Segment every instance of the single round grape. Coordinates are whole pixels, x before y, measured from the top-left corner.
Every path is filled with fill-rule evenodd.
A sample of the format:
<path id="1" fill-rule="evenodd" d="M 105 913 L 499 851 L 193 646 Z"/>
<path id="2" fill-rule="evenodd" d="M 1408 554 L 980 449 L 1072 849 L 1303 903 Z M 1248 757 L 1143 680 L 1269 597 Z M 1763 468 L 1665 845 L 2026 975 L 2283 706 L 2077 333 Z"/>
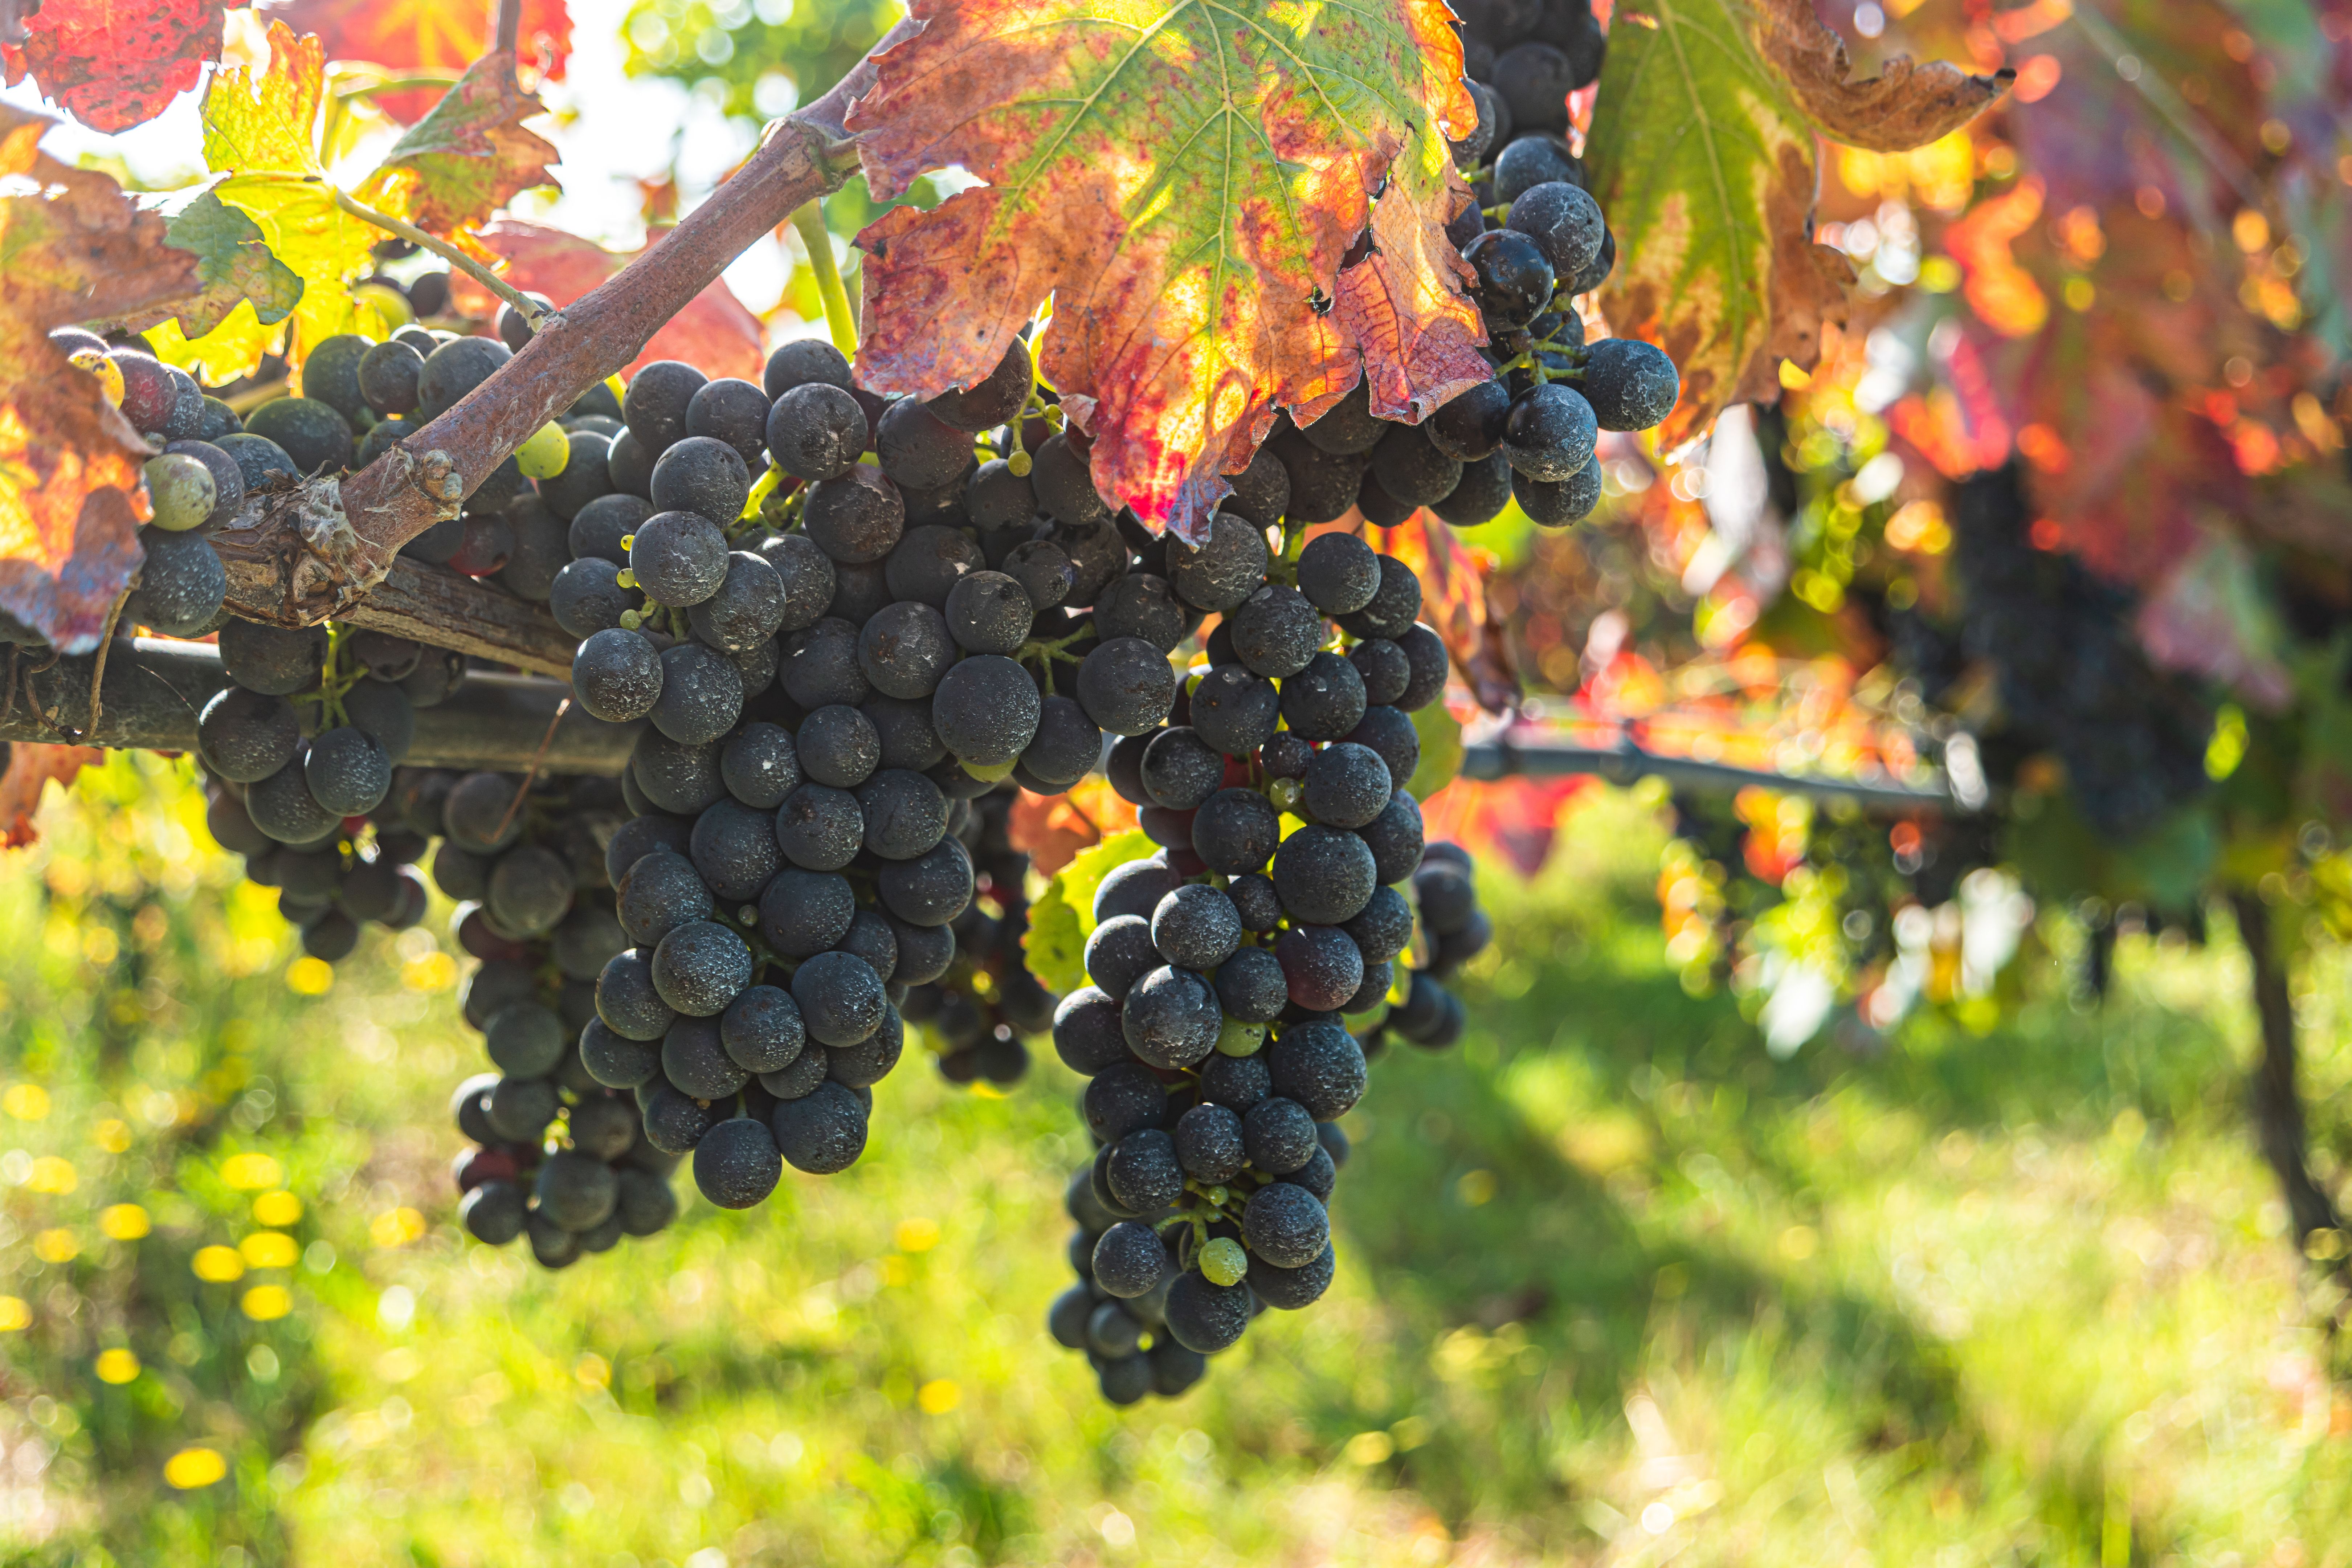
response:
<path id="1" fill-rule="evenodd" d="M 911 924 L 927 927 L 943 925 L 956 918 L 971 902 L 973 886 L 972 864 L 961 843 L 950 836 L 919 858 L 885 864 L 877 876 L 877 890 L 887 912 Z"/>
<path id="2" fill-rule="evenodd" d="M 1550 302 L 1557 279 L 1540 247 L 1530 237 L 1508 229 L 1486 231 L 1463 249 L 1463 258 L 1476 275 L 1470 292 L 1491 330 L 1526 328 Z"/>
<path id="3" fill-rule="evenodd" d="M 1563 480 L 1548 482 L 1517 471 L 1512 476 L 1512 496 L 1535 522 L 1547 527 L 1564 527 L 1583 520 L 1597 507 L 1603 492 L 1600 463 L 1594 461 Z"/>
<path id="4" fill-rule="evenodd" d="M 1274 679 L 1287 679 L 1307 668 L 1328 633 L 1324 618 L 1300 591 L 1275 584 L 1261 589 L 1236 612 L 1232 622 L 1234 655 L 1255 674 Z"/>
<path id="5" fill-rule="evenodd" d="M 1110 512 L 1095 489 L 1087 459 L 1072 451 L 1067 433 L 1057 433 L 1044 442 L 1034 455 L 1030 479 L 1039 507 L 1062 523 L 1081 528 L 1108 521 Z M 1076 602 L 1091 602 L 1091 595 L 1085 595 Z"/>
<path id="6" fill-rule="evenodd" d="M 701 921 L 680 926 L 661 939 L 654 952 L 651 969 L 656 989 L 673 1009 L 690 1017 L 717 1016 L 751 981 L 753 964 L 749 948 L 736 932 L 711 921 Z"/>
<path id="7" fill-rule="evenodd" d="M 210 468 L 193 456 L 167 453 L 148 459 L 142 472 L 152 512 L 151 526 L 168 532 L 180 532 L 201 526 L 211 516 L 218 500 L 219 488 Z"/>
<path id="8" fill-rule="evenodd" d="M 865 847 L 886 860 L 913 859 L 929 852 L 945 836 L 948 814 L 946 798 L 933 783 L 917 773 L 895 769 L 877 773 L 858 784 L 856 792 L 865 821 Z"/>
<path id="9" fill-rule="evenodd" d="M 1360 378 L 1350 390 L 1311 422 L 1298 427 L 1308 442 L 1324 452 L 1338 455 L 1359 455 L 1369 453 L 1391 426 L 1370 411 L 1370 383 Z"/>
<path id="10" fill-rule="evenodd" d="M 772 1114 L 772 1126 L 779 1152 L 794 1168 L 809 1173 L 828 1174 L 847 1169 L 864 1152 L 867 1135 L 867 1108 L 856 1092 L 835 1082 L 824 1082 L 806 1095 L 779 1103 Z"/>
<path id="11" fill-rule="evenodd" d="M 775 877 L 759 900 L 761 935 L 769 947 L 787 959 L 803 959 L 835 947 L 848 931 L 856 912 L 856 897 L 847 880 L 834 872 L 786 868 Z"/>
<path id="12" fill-rule="evenodd" d="M 1286 977 L 1290 1002 L 1313 1011 L 1337 1011 L 1361 989 L 1365 964 L 1360 951 L 1342 930 L 1328 925 L 1302 925 L 1279 935 L 1274 952 Z"/>
<path id="13" fill-rule="evenodd" d="M 1196 1269 L 1180 1274 L 1168 1291 L 1166 1312 L 1169 1333 L 1185 1349 L 1204 1355 L 1216 1353 L 1239 1342 L 1251 1318 L 1251 1291 L 1246 1284 L 1222 1286 L 1213 1283 Z"/>
<path id="14" fill-rule="evenodd" d="M 1334 1121 L 1360 1100 L 1367 1083 L 1367 1070 L 1361 1048 L 1345 1027 L 1333 1022 L 1286 1026 L 1265 1054 L 1275 1094 L 1297 1102 L 1318 1121 Z"/>
<path id="15" fill-rule="evenodd" d="M 837 871 L 854 860 L 864 841 L 864 820 L 856 797 L 845 791 L 813 783 L 798 785 L 777 810 L 774 833 L 788 859 L 795 866 L 813 871 Z"/>
<path id="16" fill-rule="evenodd" d="M 649 457 L 656 459 L 687 436 L 687 416 L 693 397 L 709 379 L 697 368 L 677 361 L 665 359 L 642 366 L 629 380 L 622 402 L 624 421 Z"/>
<path id="17" fill-rule="evenodd" d="M 945 597 L 945 619 L 950 634 L 960 647 L 976 654 L 1008 655 L 1017 652 L 1028 639 L 1034 616 L 1034 605 L 1019 584 L 1007 574 L 979 570 L 961 576 Z"/>
<path id="18" fill-rule="evenodd" d="M 875 447 L 882 474 L 902 488 L 929 490 L 950 483 L 972 462 L 972 446 L 970 435 L 944 422 L 922 403 L 908 397 L 893 402 L 884 412 L 875 432 Z"/>
<path id="19" fill-rule="evenodd" d="M 573 693 L 592 716 L 609 722 L 628 722 L 650 714 L 665 690 L 665 662 L 651 641 L 637 632 L 615 626 L 594 632 L 582 644 L 573 659 L 571 677 Z"/>
<path id="20" fill-rule="evenodd" d="M 803 531 L 834 563 L 844 564 L 861 564 L 884 561 L 903 534 L 906 513 L 905 504 L 895 486 L 877 469 L 859 464 L 841 477 L 810 485 L 803 517 Z"/>
<path id="21" fill-rule="evenodd" d="M 678 1018 L 666 1034 L 662 1050 L 663 1073 L 667 1080 L 681 1091 L 699 1100 L 719 1100 L 732 1098 L 749 1081 L 751 1075 L 733 1060 L 722 1047 L 718 1022 L 714 1018 L 686 1016 Z"/>
<path id="22" fill-rule="evenodd" d="M 1035 734 L 1043 706 L 1035 684 L 1018 664 L 1001 656 L 982 654 L 967 658 L 950 668 L 940 680 L 932 700 L 932 720 L 942 743 L 961 762 L 982 767 L 1004 766 L 1016 761 Z M 1172 687 L 1172 676 L 1162 658 L 1160 667 Z M 1102 722 L 1089 703 L 1087 715 Z"/>
<path id="23" fill-rule="evenodd" d="M 846 391 L 853 385 L 853 374 L 845 356 L 821 337 L 794 339 L 782 344 L 771 353 L 764 367 L 762 389 L 771 399 L 778 399 L 794 387 L 819 382 Z"/>
<path id="24" fill-rule="evenodd" d="M 1280 816 L 1262 794 L 1246 788 L 1235 787 L 1219 790 L 1202 805 L 1191 826 L 1191 844 L 1194 852 L 1212 869 L 1231 877 L 1262 869 L 1281 841 Z"/>

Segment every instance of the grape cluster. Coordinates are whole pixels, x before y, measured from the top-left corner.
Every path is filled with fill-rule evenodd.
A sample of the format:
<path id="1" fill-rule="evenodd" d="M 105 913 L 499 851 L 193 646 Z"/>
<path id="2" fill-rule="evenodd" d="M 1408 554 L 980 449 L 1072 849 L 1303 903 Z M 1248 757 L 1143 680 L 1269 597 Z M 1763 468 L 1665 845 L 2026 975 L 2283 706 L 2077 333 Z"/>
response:
<path id="1" fill-rule="evenodd" d="M 1477 902 L 1474 861 L 1468 851 L 1449 841 L 1429 842 L 1411 884 L 1425 961 L 1407 970 L 1402 997 L 1360 1026 L 1360 1039 L 1368 1059 L 1378 1059 L 1391 1035 L 1423 1048 L 1438 1051 L 1457 1043 L 1466 1024 L 1466 1007 L 1444 983 L 1493 942 L 1493 921 Z"/>
<path id="2" fill-rule="evenodd" d="M 616 782 L 604 779 L 551 780 L 486 772 L 458 774 L 416 771 L 403 779 L 402 805 L 412 817 L 438 819 L 444 837 L 431 865 L 435 880 L 457 904 L 452 930 L 459 947 L 481 961 L 463 995 L 463 1017 L 481 1033 L 496 1071 L 466 1079 L 452 1100 L 457 1126 L 475 1143 L 454 1164 L 462 1221 L 476 1238 L 494 1246 L 525 1237 L 534 1259 L 551 1269 L 665 1227 L 677 1208 L 667 1181 L 678 1160 L 648 1140 L 639 1098 L 600 1080 L 585 1054 L 595 1044 L 596 980 L 628 941 L 618 918 L 605 853 L 628 813 Z"/>
<path id="3" fill-rule="evenodd" d="M 214 628 L 228 586 L 226 571 L 207 538 L 228 521 L 244 503 L 248 487 L 246 472 L 228 448 L 242 427 L 238 417 L 226 404 L 205 395 L 194 378 L 136 347 L 114 346 L 85 329 L 68 327 L 48 334 L 77 367 L 94 376 L 154 454 L 145 464 L 143 475 L 151 515 L 137 535 L 144 558 L 136 584 L 122 610 L 123 623 L 185 637 Z"/>
<path id="4" fill-rule="evenodd" d="M 197 718 L 197 751 L 209 781 L 208 827 L 219 844 L 244 856 L 248 879 L 280 890 L 279 910 L 299 931 L 305 952 L 331 963 L 352 952 L 367 921 L 399 931 L 425 914 L 425 885 L 416 869 L 438 825 L 417 825 L 392 796 L 413 738 L 416 710 L 444 701 L 465 676 L 462 658 L 403 638 L 339 625 L 289 630 L 230 617 L 219 626 L 218 647 L 229 684 L 205 702 Z"/>
<path id="5" fill-rule="evenodd" d="M 2006 729 L 1985 737 L 1986 766 L 2004 784 L 2020 759 L 2034 751 L 2052 751 L 2063 762 L 2074 798 L 2090 824 L 2109 839 L 2128 839 L 2210 786 L 2204 763 L 2211 715 L 2192 694 L 2151 667 L 2135 628 L 2136 598 L 2126 590 L 2102 581 L 2074 556 L 2037 549 L 2028 538 L 2032 511 L 2015 467 L 1976 474 L 1955 488 L 1953 557 L 1965 595 L 1959 647 L 1994 669 Z"/>
<path id="6" fill-rule="evenodd" d="M 646 723 L 622 785 L 633 813 L 609 851 L 628 949 L 607 964 L 582 1047 L 588 1072 L 638 1093 L 654 1146 L 693 1158 L 697 1183 L 714 1204 L 745 1208 L 772 1191 L 785 1163 L 819 1174 L 844 1169 L 864 1151 L 874 1085 L 899 1061 L 909 1008 L 939 1036 L 949 1077 L 1013 1082 L 1027 1063 L 1018 1036 L 1045 1028 L 1055 1000 L 1019 966 L 1026 862 L 1004 839 L 1005 781 L 1045 794 L 1064 792 L 1099 763 L 1103 732 L 1150 730 L 1175 700 L 1169 648 L 1110 616 L 1105 595 L 1129 574 L 1129 546 L 1038 396 L 1024 341 L 981 385 L 925 402 L 884 400 L 856 386 L 847 360 L 829 345 L 804 340 L 778 349 L 760 383 L 709 378 L 677 361 L 646 365 L 625 384 L 616 429 L 593 414 L 571 416 L 565 465 L 506 510 L 517 535 L 546 530 L 562 558 L 541 597 L 579 645 L 571 677 L 576 700 L 599 720 Z"/>
<path id="7" fill-rule="evenodd" d="M 1017 795 L 1007 784 L 976 799 L 960 834 L 977 872 L 973 901 L 950 926 L 956 939 L 955 958 L 945 974 L 910 988 L 899 1005 L 903 1017 L 933 1045 L 942 1076 L 962 1085 L 980 1080 L 1008 1088 L 1025 1075 L 1030 1057 L 1024 1039 L 1048 1032 L 1059 999 L 1026 968 L 1023 943 L 1030 921 L 1025 885 L 1030 858 L 1011 843 L 1007 829 L 1010 808 Z"/>
<path id="8" fill-rule="evenodd" d="M 1489 341 L 1484 352 L 1496 376 L 1463 392 L 1418 426 L 1374 416 L 1362 384 L 1336 406 L 1303 427 L 1281 417 L 1269 442 L 1291 473 L 1290 513 L 1313 523 L 1337 519 L 1355 508 L 1369 523 L 1394 527 L 1424 507 L 1457 528 L 1486 523 L 1513 500 L 1539 525 L 1565 526 L 1589 516 L 1601 497 L 1601 474 L 1594 457 L 1600 432 L 1645 430 L 1666 417 L 1680 393 L 1677 371 L 1662 350 L 1633 339 L 1591 342 L 1573 300 L 1598 288 L 1616 264 L 1616 239 L 1586 187 L 1583 165 L 1568 141 L 1567 95 L 1598 78 L 1604 45 L 1588 0 L 1486 0 L 1467 7 L 1463 37 L 1468 89 L 1479 110 L 1476 126 L 1453 146 L 1456 165 L 1472 177 L 1475 200 L 1446 230 L 1475 277 L 1470 290 Z"/>

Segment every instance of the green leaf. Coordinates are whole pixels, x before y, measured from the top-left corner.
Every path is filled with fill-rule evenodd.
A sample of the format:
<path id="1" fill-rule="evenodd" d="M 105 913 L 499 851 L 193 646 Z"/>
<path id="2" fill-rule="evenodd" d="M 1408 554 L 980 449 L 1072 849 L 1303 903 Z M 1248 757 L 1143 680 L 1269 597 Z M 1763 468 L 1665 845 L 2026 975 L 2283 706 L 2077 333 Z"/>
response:
<path id="1" fill-rule="evenodd" d="M 1417 801 L 1426 801 L 1459 775 L 1465 755 L 1460 725 L 1441 700 L 1430 703 L 1411 714 L 1420 742 L 1419 763 L 1406 787 Z"/>
<path id="2" fill-rule="evenodd" d="M 1031 973 L 1048 989 L 1065 995 L 1089 984 L 1083 963 L 1084 947 L 1095 926 L 1092 906 L 1100 881 L 1118 866 L 1150 857 L 1157 847 L 1140 829 L 1129 829 L 1083 849 L 1052 879 L 1045 891 L 1031 910 L 1030 926 L 1023 940 Z"/>
<path id="3" fill-rule="evenodd" d="M 273 255 L 251 216 L 226 205 L 215 193 L 207 190 L 168 223 L 167 243 L 198 257 L 196 276 L 203 291 L 173 310 L 183 336 L 193 341 L 212 332 L 244 300 L 252 301 L 256 321 L 265 326 L 278 322 L 296 308 L 305 290 L 304 279 Z"/>
<path id="4" fill-rule="evenodd" d="M 212 167 L 229 174 L 211 193 L 220 203 L 248 216 L 273 257 L 304 285 L 294 312 L 294 352 L 298 360 L 323 338 L 350 330 L 388 337 L 388 326 L 373 308 L 352 300 L 345 284 L 373 269 L 372 247 L 383 237 L 381 230 L 340 208 L 317 161 L 311 140 L 322 91 L 323 64 L 318 38 L 296 37 L 279 22 L 270 24 L 271 62 L 265 71 L 237 68 L 216 72 L 200 107 L 205 157 Z"/>
<path id="5" fill-rule="evenodd" d="M 1781 358 L 1809 368 L 1817 361 L 1822 323 L 1843 321 L 1853 270 L 1842 254 L 1811 240 L 1816 175 L 1815 132 L 1883 152 L 1925 145 L 1973 117 L 2006 87 L 2006 78 L 1969 77 L 1945 64 L 1918 68 L 1898 56 L 1871 82 L 1848 82 L 1845 48 L 1814 14 L 1813 0 L 1633 0 L 1616 12 L 1585 155 L 1590 184 L 1618 237 L 1621 262 L 1603 291 L 1603 310 L 1615 331 L 1663 346 L 1681 370 L 1682 397 L 1659 434 L 1667 447 L 1704 432 L 1727 403 L 1777 400 Z"/>

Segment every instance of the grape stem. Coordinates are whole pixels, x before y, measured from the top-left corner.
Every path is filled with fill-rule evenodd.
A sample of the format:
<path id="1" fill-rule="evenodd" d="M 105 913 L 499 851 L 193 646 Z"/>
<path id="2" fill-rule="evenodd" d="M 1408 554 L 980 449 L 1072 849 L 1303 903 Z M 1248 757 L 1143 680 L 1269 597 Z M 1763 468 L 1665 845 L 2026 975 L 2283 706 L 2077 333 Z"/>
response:
<path id="1" fill-rule="evenodd" d="M 404 221 L 363 205 L 339 189 L 332 190 L 336 205 L 346 211 L 450 262 L 522 315 L 535 331 L 549 321 L 554 313 L 537 303 L 457 247 Z"/>
<path id="2" fill-rule="evenodd" d="M 826 320 L 828 332 L 835 348 L 854 363 L 857 350 L 857 330 L 832 246 L 831 237 L 824 222 L 821 198 L 814 198 L 795 210 L 791 219 L 807 251 Z"/>

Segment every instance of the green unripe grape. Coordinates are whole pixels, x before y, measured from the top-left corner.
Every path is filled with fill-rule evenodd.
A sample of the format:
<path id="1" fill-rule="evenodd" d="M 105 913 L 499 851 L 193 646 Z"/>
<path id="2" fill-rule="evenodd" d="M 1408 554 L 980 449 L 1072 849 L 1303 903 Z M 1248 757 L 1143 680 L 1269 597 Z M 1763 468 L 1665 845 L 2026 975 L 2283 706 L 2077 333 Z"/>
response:
<path id="1" fill-rule="evenodd" d="M 1241 1243 L 1230 1237 L 1219 1237 L 1211 1241 L 1202 1248 L 1199 1260 L 1202 1272 L 1214 1285 L 1228 1287 L 1240 1283 L 1248 1271 L 1247 1254 Z"/>
<path id="2" fill-rule="evenodd" d="M 1255 1054 L 1263 1046 L 1266 1034 L 1266 1026 L 1263 1024 L 1245 1021 L 1226 1016 L 1223 1021 L 1216 1045 L 1217 1052 L 1231 1057 L 1245 1057 Z"/>
<path id="3" fill-rule="evenodd" d="M 568 465 L 569 436 L 558 424 L 551 421 L 543 425 L 516 449 L 515 458 L 521 473 L 527 478 L 536 480 L 549 479 L 561 474 Z"/>
<path id="4" fill-rule="evenodd" d="M 184 454 L 165 454 L 148 459 L 143 470 L 152 509 L 152 525 L 167 531 L 184 531 L 203 524 L 218 502 L 217 486 L 209 468 L 199 459 Z"/>

